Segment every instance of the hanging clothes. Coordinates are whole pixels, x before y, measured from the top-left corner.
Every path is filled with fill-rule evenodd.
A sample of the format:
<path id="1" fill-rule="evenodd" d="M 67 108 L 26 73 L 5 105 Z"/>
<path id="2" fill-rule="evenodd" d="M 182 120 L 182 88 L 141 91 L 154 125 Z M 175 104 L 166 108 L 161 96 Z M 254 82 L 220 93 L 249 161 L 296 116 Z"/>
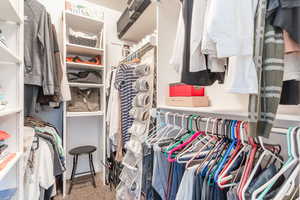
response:
<path id="1" fill-rule="evenodd" d="M 118 69 L 114 86 L 116 87 L 119 92 L 120 97 L 121 113 L 121 122 L 122 142 L 124 146 L 130 139 L 130 134 L 127 130 L 131 127 L 134 120 L 132 116 L 131 117 L 129 113 L 132 108 L 133 99 L 134 99 L 137 93 L 138 92 L 134 89 L 133 84 L 138 78 L 135 73 L 135 65 L 131 66 L 132 65 L 121 64 Z"/>
<path id="2" fill-rule="evenodd" d="M 194 0 L 184 0 L 183 3 L 182 9 L 182 13 L 184 24 L 185 33 L 184 36 L 184 41 L 183 60 L 181 76 L 181 82 L 191 85 L 197 85 L 206 86 L 211 85 L 218 80 L 220 84 L 224 82 L 224 77 L 225 73 L 213 73 L 208 69 L 206 64 L 206 70 L 195 72 L 190 72 L 190 55 L 191 33 L 192 17 L 194 2 Z"/>
<path id="3" fill-rule="evenodd" d="M 54 95 L 54 80 L 53 61 L 51 55 L 51 47 L 50 32 L 49 28 L 51 24 L 49 26 L 48 15 L 46 9 L 44 6 L 35 0 L 25 0 L 24 3 L 24 13 L 25 17 L 24 24 L 24 57 L 25 71 L 24 84 L 42 86 L 44 95 Z"/>

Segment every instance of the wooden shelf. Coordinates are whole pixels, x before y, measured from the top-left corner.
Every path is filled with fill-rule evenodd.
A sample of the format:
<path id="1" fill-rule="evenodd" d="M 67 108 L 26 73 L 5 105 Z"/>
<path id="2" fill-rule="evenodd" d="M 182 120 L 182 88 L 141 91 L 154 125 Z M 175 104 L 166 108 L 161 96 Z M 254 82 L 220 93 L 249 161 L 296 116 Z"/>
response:
<path id="1" fill-rule="evenodd" d="M 22 109 L 19 108 L 15 109 L 5 108 L 7 109 L 5 109 L 1 111 L 0 112 L 0 117 L 2 117 L 18 113 L 20 113 Z"/>
<path id="2" fill-rule="evenodd" d="M 103 87 L 103 84 L 96 84 L 82 83 L 69 83 L 69 86 L 72 87 L 76 87 L 91 88 L 99 88 Z"/>
<path id="3" fill-rule="evenodd" d="M 99 111 L 95 112 L 67 112 L 67 117 L 81 117 L 96 116 L 100 116 L 104 115 L 102 111 Z"/>
<path id="4" fill-rule="evenodd" d="M 22 156 L 22 153 L 21 152 L 17 152 L 15 157 L 11 160 L 8 163 L 4 169 L 0 171 L 0 181 L 9 173 L 11 169 L 15 166 Z"/>
<path id="5" fill-rule="evenodd" d="M 104 25 L 104 21 L 93 17 L 85 16 L 77 14 L 75 14 L 70 11 L 65 11 L 66 18 L 66 22 L 68 26 L 69 26 L 76 31 L 85 31 L 89 33 L 99 33 L 103 27 Z"/>
<path id="6" fill-rule="evenodd" d="M 5 46 L 1 41 L 0 43 L 0 62 L 16 63 L 20 63 L 21 61 L 18 57 L 14 55 L 9 48 Z"/>
<path id="7" fill-rule="evenodd" d="M 22 19 L 13 5 L 11 1 L 12 0 L 1 0 L 0 3 L 1 12 L 0 13 L 0 19 L 6 21 L 10 21 L 18 23 L 21 23 L 22 21 Z"/>
<path id="8" fill-rule="evenodd" d="M 67 67 L 74 69 L 83 69 L 98 70 L 103 70 L 104 68 L 104 66 L 102 65 L 85 64 L 84 63 L 83 63 L 67 62 L 66 65 L 67 63 Z"/>
<path id="9" fill-rule="evenodd" d="M 66 46 L 67 46 L 67 53 L 73 54 L 80 55 L 90 56 L 103 55 L 104 50 L 100 48 L 96 48 L 85 46 L 73 44 L 68 43 Z"/>

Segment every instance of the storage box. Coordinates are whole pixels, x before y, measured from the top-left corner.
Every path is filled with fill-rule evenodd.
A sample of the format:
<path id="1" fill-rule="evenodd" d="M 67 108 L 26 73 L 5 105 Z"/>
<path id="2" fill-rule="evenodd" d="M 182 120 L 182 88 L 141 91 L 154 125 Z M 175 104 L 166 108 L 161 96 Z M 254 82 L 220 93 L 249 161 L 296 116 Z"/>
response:
<path id="1" fill-rule="evenodd" d="M 169 85 L 169 96 L 172 97 L 178 97 L 183 96 L 181 97 L 190 96 L 204 96 L 205 89 L 204 88 L 204 87 L 189 85 L 188 85 L 181 83 L 174 83 Z"/>
<path id="2" fill-rule="evenodd" d="M 200 97 L 167 97 L 167 99 L 166 104 L 170 106 L 185 107 L 208 107 L 209 105 L 209 100 L 207 96 L 204 96 Z"/>

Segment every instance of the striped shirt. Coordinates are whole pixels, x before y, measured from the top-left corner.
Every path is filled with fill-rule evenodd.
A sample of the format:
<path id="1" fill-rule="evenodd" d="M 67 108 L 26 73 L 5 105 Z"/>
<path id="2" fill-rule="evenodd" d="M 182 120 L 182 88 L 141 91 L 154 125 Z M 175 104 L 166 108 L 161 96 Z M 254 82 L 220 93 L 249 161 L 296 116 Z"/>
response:
<path id="1" fill-rule="evenodd" d="M 135 67 L 131 65 L 122 64 L 119 68 L 117 73 L 116 76 L 115 84 L 116 89 L 118 89 L 120 97 L 121 111 L 121 128 L 123 144 L 124 146 L 130 139 L 130 134 L 128 130 L 132 125 L 134 118 L 130 116 L 129 112 L 132 108 L 133 100 L 136 95 L 137 95 L 137 91 L 134 88 L 133 84 L 138 78 L 135 74 Z"/>

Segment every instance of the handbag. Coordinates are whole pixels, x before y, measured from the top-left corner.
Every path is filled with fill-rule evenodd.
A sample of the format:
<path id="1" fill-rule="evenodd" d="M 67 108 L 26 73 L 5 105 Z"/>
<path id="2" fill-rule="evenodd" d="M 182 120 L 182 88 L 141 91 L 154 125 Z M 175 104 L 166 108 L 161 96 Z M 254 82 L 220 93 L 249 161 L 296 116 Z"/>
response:
<path id="1" fill-rule="evenodd" d="M 100 72 L 96 71 L 91 71 L 85 70 L 87 71 L 68 72 L 68 78 L 69 82 L 89 83 L 101 84 L 102 82 L 102 76 Z"/>
<path id="2" fill-rule="evenodd" d="M 100 102 L 100 90 L 97 88 L 87 88 L 89 89 L 83 88 L 85 89 L 75 87 L 73 88 L 71 88 L 71 94 L 72 100 L 69 102 L 68 103 L 67 107 L 69 112 L 91 112 L 100 111 L 101 107 Z"/>

